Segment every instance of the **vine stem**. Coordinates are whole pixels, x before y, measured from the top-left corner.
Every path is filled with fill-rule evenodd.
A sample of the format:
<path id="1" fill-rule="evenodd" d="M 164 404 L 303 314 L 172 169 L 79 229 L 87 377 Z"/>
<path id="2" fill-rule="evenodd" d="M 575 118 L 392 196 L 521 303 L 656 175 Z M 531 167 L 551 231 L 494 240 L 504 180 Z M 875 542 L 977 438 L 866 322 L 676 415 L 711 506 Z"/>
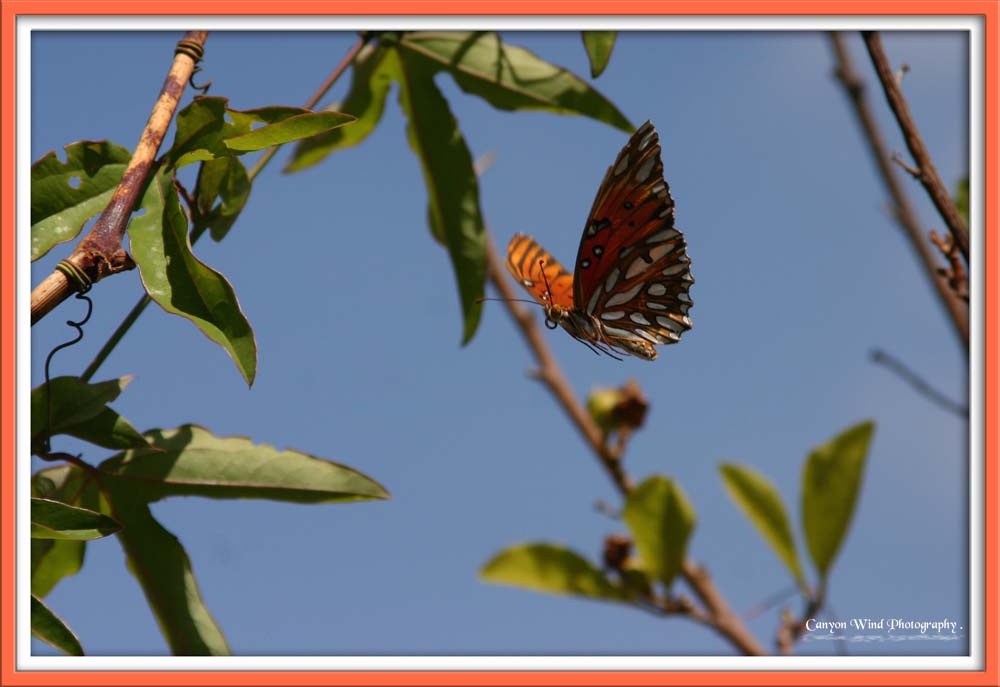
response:
<path id="1" fill-rule="evenodd" d="M 924 187 L 935 206 L 947 225 L 967 264 L 969 259 L 969 246 L 968 229 L 940 177 L 912 116 L 898 80 L 896 79 L 884 50 L 879 32 L 875 31 L 863 31 L 862 35 L 874 67 L 881 83 L 889 104 L 898 122 L 909 150 L 917 166 L 911 173 Z"/>
<path id="2" fill-rule="evenodd" d="M 82 381 L 89 381 L 152 301 L 148 294 L 144 294 L 136 303 L 95 356 L 81 375 Z M 348 51 L 343 58 L 304 105 L 304 109 L 313 109 L 320 100 L 333 86 L 353 62 L 370 37 L 367 33 L 361 35 Z M 248 172 L 248 180 L 252 183 L 277 153 L 281 146 L 276 146 L 269 149 L 262 155 Z M 192 246 L 200 239 L 207 227 L 201 226 L 198 231 L 192 231 L 191 240 Z"/>
<path id="3" fill-rule="evenodd" d="M 621 457 L 606 445 L 599 430 L 578 400 L 558 365 L 532 315 L 514 299 L 518 297 L 506 275 L 492 238 L 487 231 L 486 248 L 488 279 L 499 293 L 506 308 L 535 357 L 538 367 L 532 376 L 544 385 L 567 414 L 608 474 L 616 488 L 623 497 L 628 495 L 633 485 L 622 464 Z M 688 618 L 712 628 L 745 655 L 763 655 L 767 653 L 747 629 L 739 616 L 732 611 L 703 566 L 686 561 L 682 567 L 681 576 L 704 606 L 704 610 L 695 608 L 672 610 L 671 614 Z"/>
<path id="4" fill-rule="evenodd" d="M 969 325 L 968 308 L 957 296 L 940 272 L 935 253 L 925 240 L 923 230 L 897 176 L 881 132 L 865 96 L 865 84 L 853 66 L 842 35 L 831 31 L 830 36 L 837 63 L 835 75 L 848 95 L 859 123 L 864 133 L 871 154 L 874 159 L 893 204 L 893 215 L 912 245 L 939 299 L 952 321 L 955 330 L 968 352 L 969 345 Z"/>

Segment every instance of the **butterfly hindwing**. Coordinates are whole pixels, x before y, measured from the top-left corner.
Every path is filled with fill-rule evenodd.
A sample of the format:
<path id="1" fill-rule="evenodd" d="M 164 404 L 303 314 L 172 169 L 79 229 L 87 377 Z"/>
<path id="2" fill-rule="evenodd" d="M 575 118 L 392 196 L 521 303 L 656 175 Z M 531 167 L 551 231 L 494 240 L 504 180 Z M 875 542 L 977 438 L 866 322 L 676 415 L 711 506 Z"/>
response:
<path id="1" fill-rule="evenodd" d="M 522 234 L 515 234 L 508 246 L 506 266 L 517 282 L 530 293 L 535 300 L 543 305 L 560 305 L 570 310 L 573 310 L 573 276 L 543 248 L 530 237 Z M 551 293 L 552 303 L 548 302 Z"/>

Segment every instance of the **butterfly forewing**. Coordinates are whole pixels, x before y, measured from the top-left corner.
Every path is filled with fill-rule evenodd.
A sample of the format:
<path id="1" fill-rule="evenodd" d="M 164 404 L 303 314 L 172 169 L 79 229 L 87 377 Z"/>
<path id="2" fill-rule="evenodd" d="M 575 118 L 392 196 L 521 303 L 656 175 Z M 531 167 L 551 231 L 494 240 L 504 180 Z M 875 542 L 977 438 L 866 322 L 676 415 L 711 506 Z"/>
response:
<path id="1" fill-rule="evenodd" d="M 692 280 L 684 237 L 674 226 L 674 204 L 663 176 L 658 135 L 648 120 L 635 133 L 608 170 L 598 192 L 586 223 L 577 256 L 573 296 L 578 308 L 585 314 L 599 319 L 609 338 L 641 339 L 653 344 L 674 343 L 692 325 L 687 315 L 692 304 L 688 291 Z"/>
<path id="2" fill-rule="evenodd" d="M 573 310 L 573 276 L 543 248 L 530 237 L 522 234 L 515 234 L 508 246 L 506 266 L 514 278 L 542 305 L 558 305 Z"/>

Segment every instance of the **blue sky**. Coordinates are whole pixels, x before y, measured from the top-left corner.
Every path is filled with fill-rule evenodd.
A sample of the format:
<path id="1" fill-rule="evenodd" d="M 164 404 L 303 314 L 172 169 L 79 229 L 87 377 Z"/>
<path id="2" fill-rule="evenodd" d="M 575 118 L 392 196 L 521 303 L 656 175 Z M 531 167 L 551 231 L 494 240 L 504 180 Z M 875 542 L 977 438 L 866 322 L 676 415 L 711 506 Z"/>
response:
<path id="1" fill-rule="evenodd" d="M 195 253 L 229 278 L 257 335 L 260 372 L 249 390 L 226 354 L 186 321 L 151 307 L 94 379 L 137 375 L 114 407 L 141 429 L 196 422 L 221 435 L 240 435 L 347 463 L 382 482 L 394 496 L 389 502 L 320 506 L 182 498 L 154 505 L 154 514 L 187 546 L 204 598 L 236 654 L 729 654 L 732 649 L 710 631 L 680 619 L 661 620 L 627 608 L 483 584 L 476 572 L 496 551 L 520 541 L 559 541 L 597 560 L 604 536 L 625 527 L 594 510 L 595 500 L 617 501 L 613 486 L 547 393 L 525 375 L 533 361 L 500 303 L 488 304 L 476 339 L 462 349 L 457 293 L 447 255 L 428 235 L 424 183 L 393 93 L 382 121 L 369 139 L 300 174 L 281 174 L 287 150 L 257 180 L 247 208 L 224 243 L 200 242 Z M 693 263 L 693 329 L 655 361 L 600 359 L 560 331 L 545 334 L 578 393 L 637 378 L 652 404 L 646 426 L 632 441 L 626 467 L 636 480 L 657 472 L 677 478 L 698 513 L 689 555 L 707 566 L 734 610 L 745 612 L 792 582 L 784 568 L 727 497 L 717 474 L 720 461 L 746 463 L 775 481 L 798 527 L 800 465 L 810 449 L 864 418 L 878 422 L 858 509 L 832 576 L 828 599 L 838 618 L 968 619 L 967 423 L 939 409 L 868 358 L 872 348 L 889 350 L 953 399 L 967 394 L 967 359 L 906 241 L 886 211 L 887 200 L 842 91 L 833 78 L 829 41 L 822 33 L 638 33 L 622 34 L 598 87 L 635 125 L 650 118 L 660 132 L 665 170 Z M 500 113 L 438 76 L 474 156 L 493 151 L 497 160 L 480 182 L 484 216 L 501 247 L 518 231 L 530 233 L 569 266 L 598 184 L 627 136 L 594 120 L 541 113 Z M 133 148 L 157 95 L 178 33 L 42 33 L 32 36 L 32 160 L 78 139 L 104 139 Z M 204 76 L 236 108 L 302 104 L 354 40 L 348 33 L 216 33 L 208 38 Z M 968 172 L 968 43 L 964 34 L 886 34 L 885 47 L 895 66 L 907 62 L 906 95 L 942 177 L 950 186 Z M 114 539 L 90 544 L 84 572 L 59 584 L 47 601 L 73 627 L 90 655 L 164 654 L 168 649 Z M 53 374 L 79 374 L 142 291 L 136 271 L 99 283 L 85 341 L 55 357 Z M 579 32 L 508 33 L 505 39 L 582 75 L 588 72 Z M 68 302 L 32 329 L 32 385 L 39 383 L 45 353 L 68 336 L 64 323 L 79 307 Z M 905 151 L 857 35 L 848 42 L 892 150 Z M 851 654 L 966 654 L 966 641 L 850 644 Z M 943 227 L 920 187 L 904 183 L 926 229 Z M 760 641 L 772 647 L 777 609 L 748 622 Z M 32 266 L 33 286 L 71 249 L 67 244 Z M 101 461 L 103 452 L 59 437 L 54 446 Z M 829 641 L 800 643 L 798 653 L 832 654 Z M 345 93 L 345 78 L 326 103 Z"/>

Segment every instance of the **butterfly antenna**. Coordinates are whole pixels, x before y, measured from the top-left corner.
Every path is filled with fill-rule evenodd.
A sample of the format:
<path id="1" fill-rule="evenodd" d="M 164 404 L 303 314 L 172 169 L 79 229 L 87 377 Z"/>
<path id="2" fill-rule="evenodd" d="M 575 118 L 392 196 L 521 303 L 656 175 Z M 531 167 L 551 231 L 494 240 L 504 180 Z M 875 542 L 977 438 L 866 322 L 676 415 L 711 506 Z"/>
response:
<path id="1" fill-rule="evenodd" d="M 545 263 L 544 257 L 543 259 L 539 259 L 538 263 L 541 270 L 542 278 L 545 285 L 546 291 L 546 299 L 551 306 L 552 302 L 552 294 L 550 286 L 544 269 Z"/>

